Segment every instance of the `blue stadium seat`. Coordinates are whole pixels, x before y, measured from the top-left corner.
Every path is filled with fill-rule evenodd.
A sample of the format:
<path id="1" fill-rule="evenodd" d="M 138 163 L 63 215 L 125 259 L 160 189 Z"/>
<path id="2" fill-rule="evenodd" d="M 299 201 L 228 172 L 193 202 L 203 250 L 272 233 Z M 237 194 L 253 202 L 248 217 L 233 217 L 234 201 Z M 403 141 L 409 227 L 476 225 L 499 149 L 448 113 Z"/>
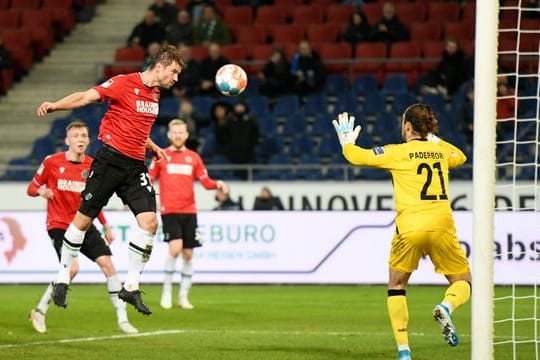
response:
<path id="1" fill-rule="evenodd" d="M 366 94 L 364 101 L 362 105 L 362 112 L 367 115 L 375 115 L 381 112 L 386 111 L 386 102 L 385 98 L 380 94 L 382 93 L 372 93 Z"/>
<path id="2" fill-rule="evenodd" d="M 72 115 L 74 119 L 81 120 L 85 122 L 94 121 L 101 121 L 101 104 L 92 104 L 76 109 L 72 110 Z"/>
<path id="3" fill-rule="evenodd" d="M 389 173 L 385 170 L 377 168 L 366 167 L 362 167 L 359 172 L 357 177 L 360 179 L 371 180 L 382 180 L 389 179 L 390 177 Z"/>
<path id="4" fill-rule="evenodd" d="M 373 134 L 380 135 L 378 136 L 383 136 L 384 133 L 389 132 L 393 132 L 401 127 L 400 118 L 394 113 L 379 113 L 375 118 L 373 129 Z"/>
<path id="5" fill-rule="evenodd" d="M 333 117 L 327 114 L 319 114 L 317 115 L 316 115 L 312 124 L 311 133 L 312 135 L 317 136 L 323 136 L 327 134 L 332 133 L 334 130 L 333 126 L 331 122 L 332 118 Z"/>
<path id="6" fill-rule="evenodd" d="M 318 114 L 328 114 L 328 103 L 327 98 L 324 94 L 316 93 L 315 94 L 311 94 L 307 96 L 305 105 L 304 106 L 304 111 L 305 115 L 310 116 L 314 116 Z"/>
<path id="7" fill-rule="evenodd" d="M 315 154 L 321 157 L 330 157 L 336 153 L 341 154 L 341 146 L 338 139 L 337 140 L 337 135 L 333 132 L 322 137 L 321 141 L 315 152 Z"/>
<path id="8" fill-rule="evenodd" d="M 293 176 L 297 179 L 312 180 L 320 180 L 323 178 L 321 168 L 298 168 Z M 305 154 L 299 157 L 298 165 L 321 165 L 321 160 L 319 157 L 309 154 Z"/>
<path id="9" fill-rule="evenodd" d="M 269 169 L 267 172 L 267 175 L 269 179 L 283 180 L 292 179 L 292 171 L 284 167 L 282 168 Z M 270 165 L 290 165 L 293 163 L 292 159 L 289 155 L 285 154 L 276 154 L 271 156 L 267 163 Z"/>
<path id="10" fill-rule="evenodd" d="M 212 135 L 207 136 L 204 140 L 201 148 L 199 152 L 201 156 L 201 157 L 206 158 L 213 156 L 215 154 L 216 146 L 216 142 L 215 138 L 212 133 Z"/>
<path id="11" fill-rule="evenodd" d="M 282 136 L 291 137 L 295 136 L 298 134 L 307 133 L 307 124 L 305 116 L 302 112 L 295 112 L 293 113 L 289 113 L 283 127 L 282 132 Z"/>
<path id="12" fill-rule="evenodd" d="M 417 102 L 416 97 L 412 92 L 405 92 L 407 93 L 403 93 L 395 94 L 392 103 L 392 111 L 396 114 L 400 115 L 401 116 L 407 108 L 408 107 L 413 104 Z"/>
<path id="13" fill-rule="evenodd" d="M 408 92 L 407 76 L 403 74 L 391 74 L 387 76 L 381 89 L 381 93 L 386 96 L 389 95 L 394 95 L 400 93 L 404 93 Z"/>
<path id="14" fill-rule="evenodd" d="M 307 154 L 311 154 L 314 146 L 312 137 L 308 134 L 302 133 L 293 137 L 291 143 L 289 147 L 289 155 L 294 156 L 301 156 Z"/>
<path id="15" fill-rule="evenodd" d="M 5 174 L 2 179 L 8 181 L 30 181 L 34 175 L 37 168 L 39 162 L 29 156 L 27 157 L 15 158 L 10 160 Z"/>
<path id="16" fill-rule="evenodd" d="M 343 94 L 337 98 L 334 108 L 334 115 L 336 115 L 342 112 L 355 112 L 358 110 L 359 104 L 357 98 L 352 94 Z"/>
<path id="17" fill-rule="evenodd" d="M 95 139 L 96 140 L 91 141 L 87 151 L 88 154 L 94 157 L 101 148 L 103 143 L 99 140 Z"/>
<path id="18" fill-rule="evenodd" d="M 248 84 L 242 95 L 247 97 L 256 96 L 260 95 L 260 80 L 255 76 L 249 76 L 248 79 Z"/>
<path id="19" fill-rule="evenodd" d="M 168 131 L 167 127 L 162 125 L 154 124 L 151 130 L 151 132 L 150 136 L 151 140 L 159 146 L 163 148 L 167 147 L 169 145 L 169 141 L 167 135 L 167 131 Z"/>
<path id="20" fill-rule="evenodd" d="M 56 152 L 56 145 L 54 139 L 47 135 L 42 137 L 35 140 L 29 157 L 36 159 L 40 161 L 46 156 Z"/>
<path id="21" fill-rule="evenodd" d="M 300 107 L 299 100 L 298 96 L 294 95 L 284 95 L 277 97 L 272 113 L 276 116 L 287 116 L 298 111 Z"/>
<path id="22" fill-rule="evenodd" d="M 441 114 L 446 113 L 445 99 L 444 98 L 441 94 L 427 94 L 423 96 L 422 101 L 432 109 L 437 115 Z"/>
<path id="23" fill-rule="evenodd" d="M 229 180 L 233 177 L 232 170 L 217 169 L 213 169 L 210 175 L 212 177 L 216 179 Z M 225 156 L 223 155 L 214 155 L 208 163 L 208 164 L 215 165 L 227 165 L 231 164 L 230 160 Z"/>
<path id="24" fill-rule="evenodd" d="M 350 88 L 348 79 L 344 75 L 338 74 L 331 74 L 326 77 L 324 88 L 324 94 L 332 96 L 340 96 L 345 94 L 349 92 Z"/>
<path id="25" fill-rule="evenodd" d="M 401 135 L 400 128 L 395 128 L 394 130 L 386 131 L 382 134 L 380 134 L 381 138 L 379 145 L 384 146 L 382 145 L 393 144 L 398 144 L 403 142 Z"/>
<path id="26" fill-rule="evenodd" d="M 49 136 L 53 139 L 57 140 L 62 139 L 64 139 L 66 135 L 66 128 L 73 119 L 71 115 L 68 115 L 68 116 L 55 119 L 52 124 L 51 128 L 49 132 Z"/>
<path id="27" fill-rule="evenodd" d="M 278 136 L 271 136 L 267 137 L 263 136 L 257 149 L 258 154 L 257 154 L 259 158 L 265 159 L 275 154 L 279 154 L 283 152 L 283 139 Z"/>
<path id="28" fill-rule="evenodd" d="M 269 112 L 269 102 L 267 97 L 266 96 L 262 96 L 258 95 L 260 96 L 253 96 L 246 98 L 246 103 L 249 107 L 251 112 L 257 116 L 260 117 L 268 114 Z"/>
<path id="29" fill-rule="evenodd" d="M 167 118 L 172 119 L 177 117 L 179 112 L 180 104 L 177 98 L 173 96 L 167 97 L 161 97 L 159 105 L 159 111 L 158 118 Z"/>
<path id="30" fill-rule="evenodd" d="M 353 179 L 354 175 L 354 166 L 347 162 L 347 161 L 340 152 L 332 155 L 329 165 L 334 166 L 328 168 L 324 176 L 325 179 L 334 180 L 338 180 Z"/>
<path id="31" fill-rule="evenodd" d="M 194 96 L 191 100 L 193 105 L 194 111 L 197 115 L 208 117 L 206 116 L 210 116 L 211 108 L 213 104 L 213 100 L 211 97 L 201 96 Z"/>
<path id="32" fill-rule="evenodd" d="M 278 124 L 276 119 L 273 115 L 269 114 L 264 114 L 266 115 L 262 115 L 258 118 L 259 132 L 265 136 L 276 136 L 277 134 L 278 128 Z"/>
<path id="33" fill-rule="evenodd" d="M 376 75 L 366 74 L 365 75 L 361 75 L 356 78 L 353 84 L 353 90 L 354 94 L 358 95 L 363 96 L 370 93 L 377 92 L 378 90 L 377 78 Z"/>

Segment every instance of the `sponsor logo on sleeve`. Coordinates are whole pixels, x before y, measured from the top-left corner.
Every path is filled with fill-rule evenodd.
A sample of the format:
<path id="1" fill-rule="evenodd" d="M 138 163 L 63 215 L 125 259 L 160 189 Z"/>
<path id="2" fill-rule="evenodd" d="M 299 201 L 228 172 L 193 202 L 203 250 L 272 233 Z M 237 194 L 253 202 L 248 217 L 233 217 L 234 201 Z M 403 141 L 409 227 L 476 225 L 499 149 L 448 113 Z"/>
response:
<path id="1" fill-rule="evenodd" d="M 379 146 L 380 147 L 376 147 L 372 149 L 372 150 L 376 156 L 384 154 L 384 148 Z"/>

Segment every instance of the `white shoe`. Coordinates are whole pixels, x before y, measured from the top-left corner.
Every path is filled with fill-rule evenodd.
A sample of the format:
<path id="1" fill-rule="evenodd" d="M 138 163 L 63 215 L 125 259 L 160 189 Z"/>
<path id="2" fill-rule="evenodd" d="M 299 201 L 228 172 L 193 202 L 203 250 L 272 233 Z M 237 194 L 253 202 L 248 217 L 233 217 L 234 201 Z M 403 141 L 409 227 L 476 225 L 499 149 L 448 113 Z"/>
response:
<path id="1" fill-rule="evenodd" d="M 135 334 L 139 332 L 135 327 L 131 325 L 128 321 L 126 321 L 118 323 L 119 327 L 122 331 L 123 332 L 127 334 Z"/>
<path id="2" fill-rule="evenodd" d="M 29 315 L 29 320 L 32 324 L 33 328 L 39 333 L 46 333 L 45 315 L 40 309 L 36 308 L 32 310 L 31 311 Z"/>
<path id="3" fill-rule="evenodd" d="M 161 297 L 160 306 L 164 309 L 171 309 L 172 307 L 172 295 L 169 293 L 163 292 Z"/>
<path id="4" fill-rule="evenodd" d="M 189 310 L 194 309 L 194 307 L 189 301 L 187 297 L 188 296 L 181 296 L 179 300 L 179 305 L 182 309 L 186 309 Z"/>

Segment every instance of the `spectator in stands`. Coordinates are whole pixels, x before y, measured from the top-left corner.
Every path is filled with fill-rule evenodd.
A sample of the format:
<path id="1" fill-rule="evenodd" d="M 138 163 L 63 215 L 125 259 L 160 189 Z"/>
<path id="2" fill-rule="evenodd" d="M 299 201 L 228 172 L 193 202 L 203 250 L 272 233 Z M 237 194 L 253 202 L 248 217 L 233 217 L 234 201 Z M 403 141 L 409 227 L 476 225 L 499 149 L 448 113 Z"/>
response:
<path id="1" fill-rule="evenodd" d="M 265 211 L 272 210 L 284 210 L 284 208 L 280 198 L 273 195 L 268 187 L 264 186 L 261 190 L 260 195 L 256 197 L 253 208 L 253 210 L 261 210 Z"/>
<path id="2" fill-rule="evenodd" d="M 242 204 L 238 202 L 233 201 L 230 197 L 230 192 L 226 193 L 220 190 L 217 190 L 216 194 L 215 199 L 218 203 L 218 207 L 217 205 L 213 210 L 228 210 L 226 211 L 235 210 L 244 210 Z"/>
<path id="3" fill-rule="evenodd" d="M 176 20 L 166 28 L 166 40 L 170 45 L 178 46 L 180 43 L 186 45 L 193 45 L 194 29 L 189 12 L 186 10 L 182 10 L 178 12 Z"/>
<path id="4" fill-rule="evenodd" d="M 203 9 L 201 20 L 194 30 L 194 44 L 207 46 L 211 43 L 216 43 L 221 45 L 230 44 L 231 40 L 230 31 L 227 25 L 220 19 L 214 6 L 212 5 L 206 5 Z"/>
<path id="5" fill-rule="evenodd" d="M 212 95 L 216 96 L 220 94 L 215 85 L 215 75 L 220 67 L 229 63 L 230 63 L 229 59 L 221 55 L 220 51 L 220 47 L 217 43 L 212 43 L 208 48 L 209 56 L 205 58 L 201 61 L 200 68 L 201 83 L 200 90 L 200 95 Z"/>
<path id="6" fill-rule="evenodd" d="M 421 92 L 425 94 L 432 93 L 445 95 L 452 95 L 458 90 L 461 85 L 467 81 L 469 67 L 467 59 L 463 51 L 460 47 L 456 38 L 448 38 L 442 56 L 441 60 L 436 69 L 432 72 L 428 73 L 424 81 L 424 86 L 421 87 Z"/>
<path id="7" fill-rule="evenodd" d="M 153 42 L 149 44 L 147 48 L 146 53 L 147 54 L 142 67 L 143 71 L 147 69 L 147 68 L 151 63 L 152 56 L 153 56 L 159 52 L 161 48 L 160 44 L 156 42 Z"/>
<path id="8" fill-rule="evenodd" d="M 319 55 L 316 51 L 313 50 L 310 44 L 307 40 L 301 40 L 298 46 L 298 50 L 294 55 L 291 64 L 291 73 L 296 76 L 295 83 L 295 91 L 301 96 L 321 90 L 324 84 L 326 73 Z"/>
<path id="9" fill-rule="evenodd" d="M 395 7 L 392 3 L 388 2 L 383 5 L 383 17 L 373 26 L 371 38 L 372 41 L 383 42 L 389 44 L 394 42 L 405 41 L 409 39 L 409 33 L 407 28 L 401 21 L 395 11 Z"/>
<path id="10" fill-rule="evenodd" d="M 154 0 L 154 2 L 149 8 L 149 10 L 153 11 L 156 17 L 156 21 L 160 23 L 165 27 L 166 27 L 176 22 L 177 15 L 177 11 L 176 6 L 170 3 L 165 0 Z"/>
<path id="11" fill-rule="evenodd" d="M 474 84 L 471 80 L 468 84 L 465 91 L 465 97 L 464 101 L 460 106 L 457 112 L 457 123 L 461 128 L 466 137 L 467 142 L 468 146 L 473 144 L 474 127 Z"/>
<path id="12" fill-rule="evenodd" d="M 157 22 L 154 13 L 150 10 L 146 10 L 143 21 L 136 25 L 128 39 L 128 46 L 138 46 L 142 47 L 146 49 L 151 42 L 156 42 L 161 44 L 165 38 L 165 32 L 163 26 Z"/>
<path id="13" fill-rule="evenodd" d="M 259 139 L 259 131 L 257 119 L 252 115 L 248 106 L 243 101 L 239 101 L 234 106 L 227 116 L 216 122 L 216 142 L 223 146 L 224 153 L 233 164 L 248 164 L 254 162 L 255 158 L 255 149 Z M 237 170 L 233 174 L 242 179 L 247 179 L 247 172 L 244 170 Z"/>
<path id="14" fill-rule="evenodd" d="M 9 49 L 6 48 L 3 43 L 2 38 L 0 33 L 0 71 L 5 70 L 3 69 L 8 69 L 12 68 L 13 64 L 12 55 Z"/>
<path id="15" fill-rule="evenodd" d="M 513 134 L 515 123 L 515 105 L 516 101 L 514 92 L 516 91 L 510 86 L 507 76 L 499 76 L 497 83 L 498 88 L 497 95 L 497 103 L 496 107 L 497 113 L 497 128 L 498 136 L 502 138 L 508 134 Z"/>
<path id="16" fill-rule="evenodd" d="M 190 0 L 186 5 L 186 10 L 190 13 L 193 25 L 195 26 L 199 24 L 202 14 L 203 10 L 206 5 L 210 5 L 214 2 L 210 0 Z"/>
<path id="17" fill-rule="evenodd" d="M 185 71 L 180 74 L 179 79 L 172 88 L 173 96 L 182 97 L 192 97 L 198 94 L 201 83 L 200 65 L 192 56 L 191 47 L 181 44 L 178 47 L 179 53 L 187 66 Z"/>
<path id="18" fill-rule="evenodd" d="M 179 110 L 178 117 L 186 122 L 190 135 L 185 145 L 190 149 L 196 151 L 200 143 L 198 135 L 198 130 L 202 127 L 208 126 L 208 118 L 203 117 L 198 115 L 194 110 L 193 103 L 189 98 L 183 97 L 180 101 L 180 106 Z"/>
<path id="19" fill-rule="evenodd" d="M 261 93 L 267 96 L 272 97 L 289 92 L 293 77 L 291 73 L 291 66 L 284 53 L 281 48 L 276 48 L 272 53 L 269 60 L 265 64 L 262 70 L 258 75 L 259 79 L 261 80 L 260 87 Z"/>
<path id="20" fill-rule="evenodd" d="M 352 14 L 351 14 L 349 22 L 342 35 L 342 38 L 346 41 L 351 44 L 354 53 L 355 48 L 358 43 L 365 42 L 370 40 L 372 30 L 370 26 L 366 15 L 362 10 L 358 9 Z"/>
<path id="21" fill-rule="evenodd" d="M 228 146 L 229 140 L 227 137 L 227 132 L 223 129 L 226 129 L 229 116 L 232 110 L 228 102 L 217 101 L 213 103 L 210 114 L 211 126 L 214 126 L 214 132 L 216 139 L 216 153 L 224 155 L 228 154 Z"/>

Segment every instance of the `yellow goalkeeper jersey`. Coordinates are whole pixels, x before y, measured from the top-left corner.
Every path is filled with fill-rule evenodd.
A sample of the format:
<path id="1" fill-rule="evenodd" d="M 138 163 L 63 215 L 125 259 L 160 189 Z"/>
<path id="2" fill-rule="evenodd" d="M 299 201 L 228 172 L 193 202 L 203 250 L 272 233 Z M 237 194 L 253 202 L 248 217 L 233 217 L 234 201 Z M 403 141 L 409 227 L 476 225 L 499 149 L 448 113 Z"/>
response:
<path id="1" fill-rule="evenodd" d="M 466 157 L 461 150 L 449 143 L 442 140 L 437 143 L 425 140 L 412 140 L 405 143 L 365 149 L 352 144 L 344 144 L 343 149 L 343 154 L 350 163 L 356 165 L 376 167 L 388 170 L 391 174 L 394 188 L 395 205 L 397 213 L 396 222 L 396 232 L 401 233 L 412 231 L 447 231 L 455 233 L 455 227 L 449 200 L 448 181 L 449 170 L 458 167 L 466 161 Z"/>

